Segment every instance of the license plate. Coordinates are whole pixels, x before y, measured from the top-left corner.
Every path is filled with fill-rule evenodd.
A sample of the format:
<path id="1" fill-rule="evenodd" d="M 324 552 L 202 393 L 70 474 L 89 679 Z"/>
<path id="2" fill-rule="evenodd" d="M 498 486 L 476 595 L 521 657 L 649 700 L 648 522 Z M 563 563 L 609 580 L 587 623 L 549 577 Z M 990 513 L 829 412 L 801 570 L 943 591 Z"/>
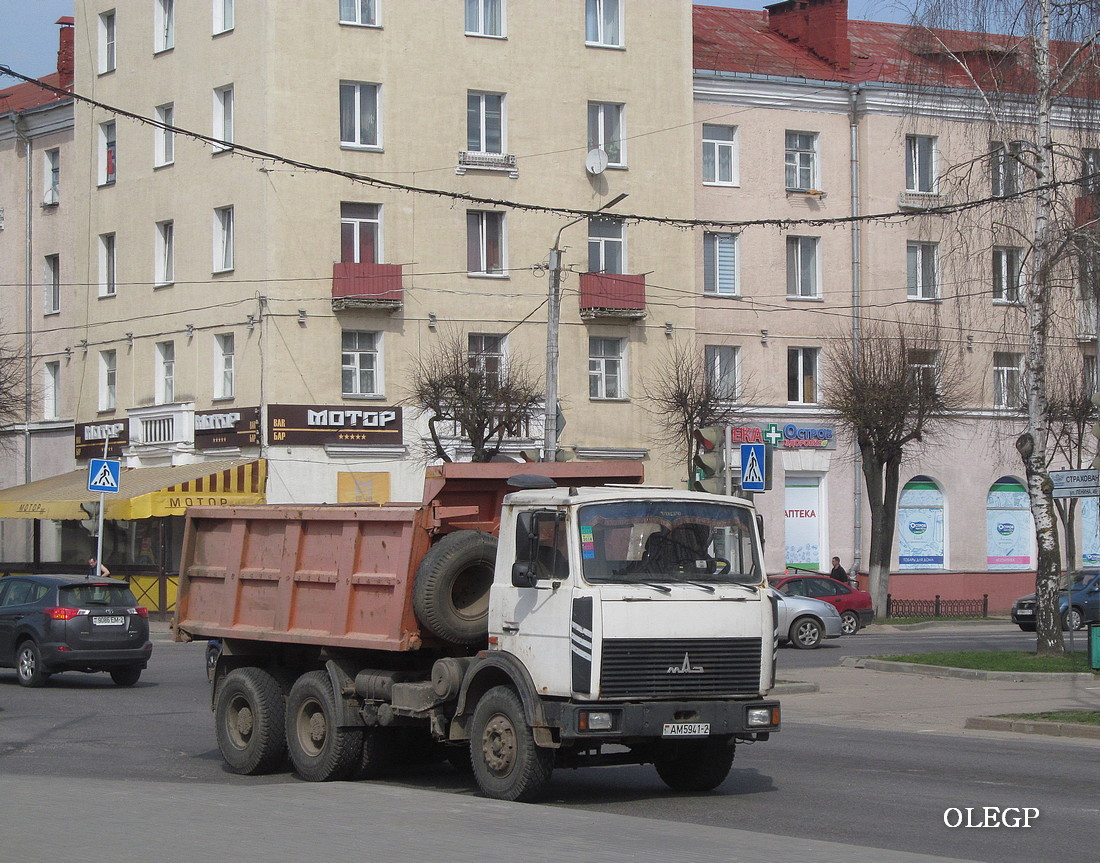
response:
<path id="1" fill-rule="evenodd" d="M 126 624 L 126 618 L 123 616 L 93 616 L 91 619 L 93 625 L 98 626 L 121 626 Z"/>
<path id="2" fill-rule="evenodd" d="M 1028 617 L 1033 616 L 1034 612 L 1030 609 L 1018 609 L 1016 613 L 1018 617 Z"/>
<path id="3" fill-rule="evenodd" d="M 663 725 L 663 736 L 667 737 L 676 736 L 708 736 L 710 732 L 710 723 L 667 723 Z"/>

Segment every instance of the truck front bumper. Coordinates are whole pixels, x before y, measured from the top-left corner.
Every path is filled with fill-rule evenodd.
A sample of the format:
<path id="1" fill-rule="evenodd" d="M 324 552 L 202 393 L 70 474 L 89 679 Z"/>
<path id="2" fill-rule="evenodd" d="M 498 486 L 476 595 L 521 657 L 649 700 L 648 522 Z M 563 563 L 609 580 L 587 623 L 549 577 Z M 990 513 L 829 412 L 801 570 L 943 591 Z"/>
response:
<path id="1" fill-rule="evenodd" d="M 760 699 L 747 701 L 648 702 L 601 702 L 597 703 L 561 702 L 546 705 L 547 719 L 559 728 L 562 742 L 580 742 L 586 738 L 596 740 L 654 738 L 683 738 L 714 736 L 732 736 L 744 739 L 762 740 L 780 728 L 780 709 L 778 701 Z"/>

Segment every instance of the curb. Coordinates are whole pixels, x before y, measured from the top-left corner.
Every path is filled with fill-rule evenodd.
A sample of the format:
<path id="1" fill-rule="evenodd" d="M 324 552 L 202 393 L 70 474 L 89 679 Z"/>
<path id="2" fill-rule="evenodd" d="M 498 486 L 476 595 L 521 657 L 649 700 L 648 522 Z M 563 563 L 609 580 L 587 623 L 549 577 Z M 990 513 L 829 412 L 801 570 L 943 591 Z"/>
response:
<path id="1" fill-rule="evenodd" d="M 990 717 L 975 717 L 966 719 L 964 728 L 977 730 L 1004 731 L 1060 737 L 1070 737 L 1100 740 L 1100 726 L 1069 723 Z"/>
<path id="2" fill-rule="evenodd" d="M 1016 682 L 1055 681 L 1096 681 L 1100 678 L 1090 673 L 1009 672 L 959 668 L 889 661 L 858 657 L 844 657 L 840 663 L 841 667 L 856 668 L 899 673 L 920 674 L 937 677 L 984 680 L 999 680 Z"/>
<path id="3" fill-rule="evenodd" d="M 820 692 L 820 687 L 817 683 L 803 682 L 780 681 L 769 691 L 769 695 L 787 695 Z"/>

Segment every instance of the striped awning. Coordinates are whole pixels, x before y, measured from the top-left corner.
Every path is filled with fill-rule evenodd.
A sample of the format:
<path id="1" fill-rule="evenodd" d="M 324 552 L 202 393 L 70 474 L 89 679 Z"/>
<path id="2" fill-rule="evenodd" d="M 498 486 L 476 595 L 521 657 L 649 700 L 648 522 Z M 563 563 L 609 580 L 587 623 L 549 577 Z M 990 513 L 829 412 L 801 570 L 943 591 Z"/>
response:
<path id="1" fill-rule="evenodd" d="M 121 471 L 118 493 L 104 494 L 104 518 L 108 520 L 131 520 L 162 516 L 184 515 L 187 507 L 193 505 L 236 505 L 265 503 L 266 459 L 198 463 L 173 466 L 125 469 Z M 67 520 L 84 520 L 90 517 L 81 504 L 99 501 L 99 494 L 87 491 L 88 471 L 84 469 L 0 491 L 0 518 L 21 518 Z"/>

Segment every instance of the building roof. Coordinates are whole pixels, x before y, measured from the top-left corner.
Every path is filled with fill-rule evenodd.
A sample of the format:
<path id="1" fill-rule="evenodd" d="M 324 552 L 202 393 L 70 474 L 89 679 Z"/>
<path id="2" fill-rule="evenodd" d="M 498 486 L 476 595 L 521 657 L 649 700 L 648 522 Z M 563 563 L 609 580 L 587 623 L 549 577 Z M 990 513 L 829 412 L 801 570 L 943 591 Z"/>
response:
<path id="1" fill-rule="evenodd" d="M 0 114 L 11 112 L 20 112 L 53 104 L 69 101 L 72 97 L 61 95 L 28 82 L 24 82 L 0 91 Z M 61 75 L 55 72 L 37 80 L 53 87 L 61 87 Z"/>

